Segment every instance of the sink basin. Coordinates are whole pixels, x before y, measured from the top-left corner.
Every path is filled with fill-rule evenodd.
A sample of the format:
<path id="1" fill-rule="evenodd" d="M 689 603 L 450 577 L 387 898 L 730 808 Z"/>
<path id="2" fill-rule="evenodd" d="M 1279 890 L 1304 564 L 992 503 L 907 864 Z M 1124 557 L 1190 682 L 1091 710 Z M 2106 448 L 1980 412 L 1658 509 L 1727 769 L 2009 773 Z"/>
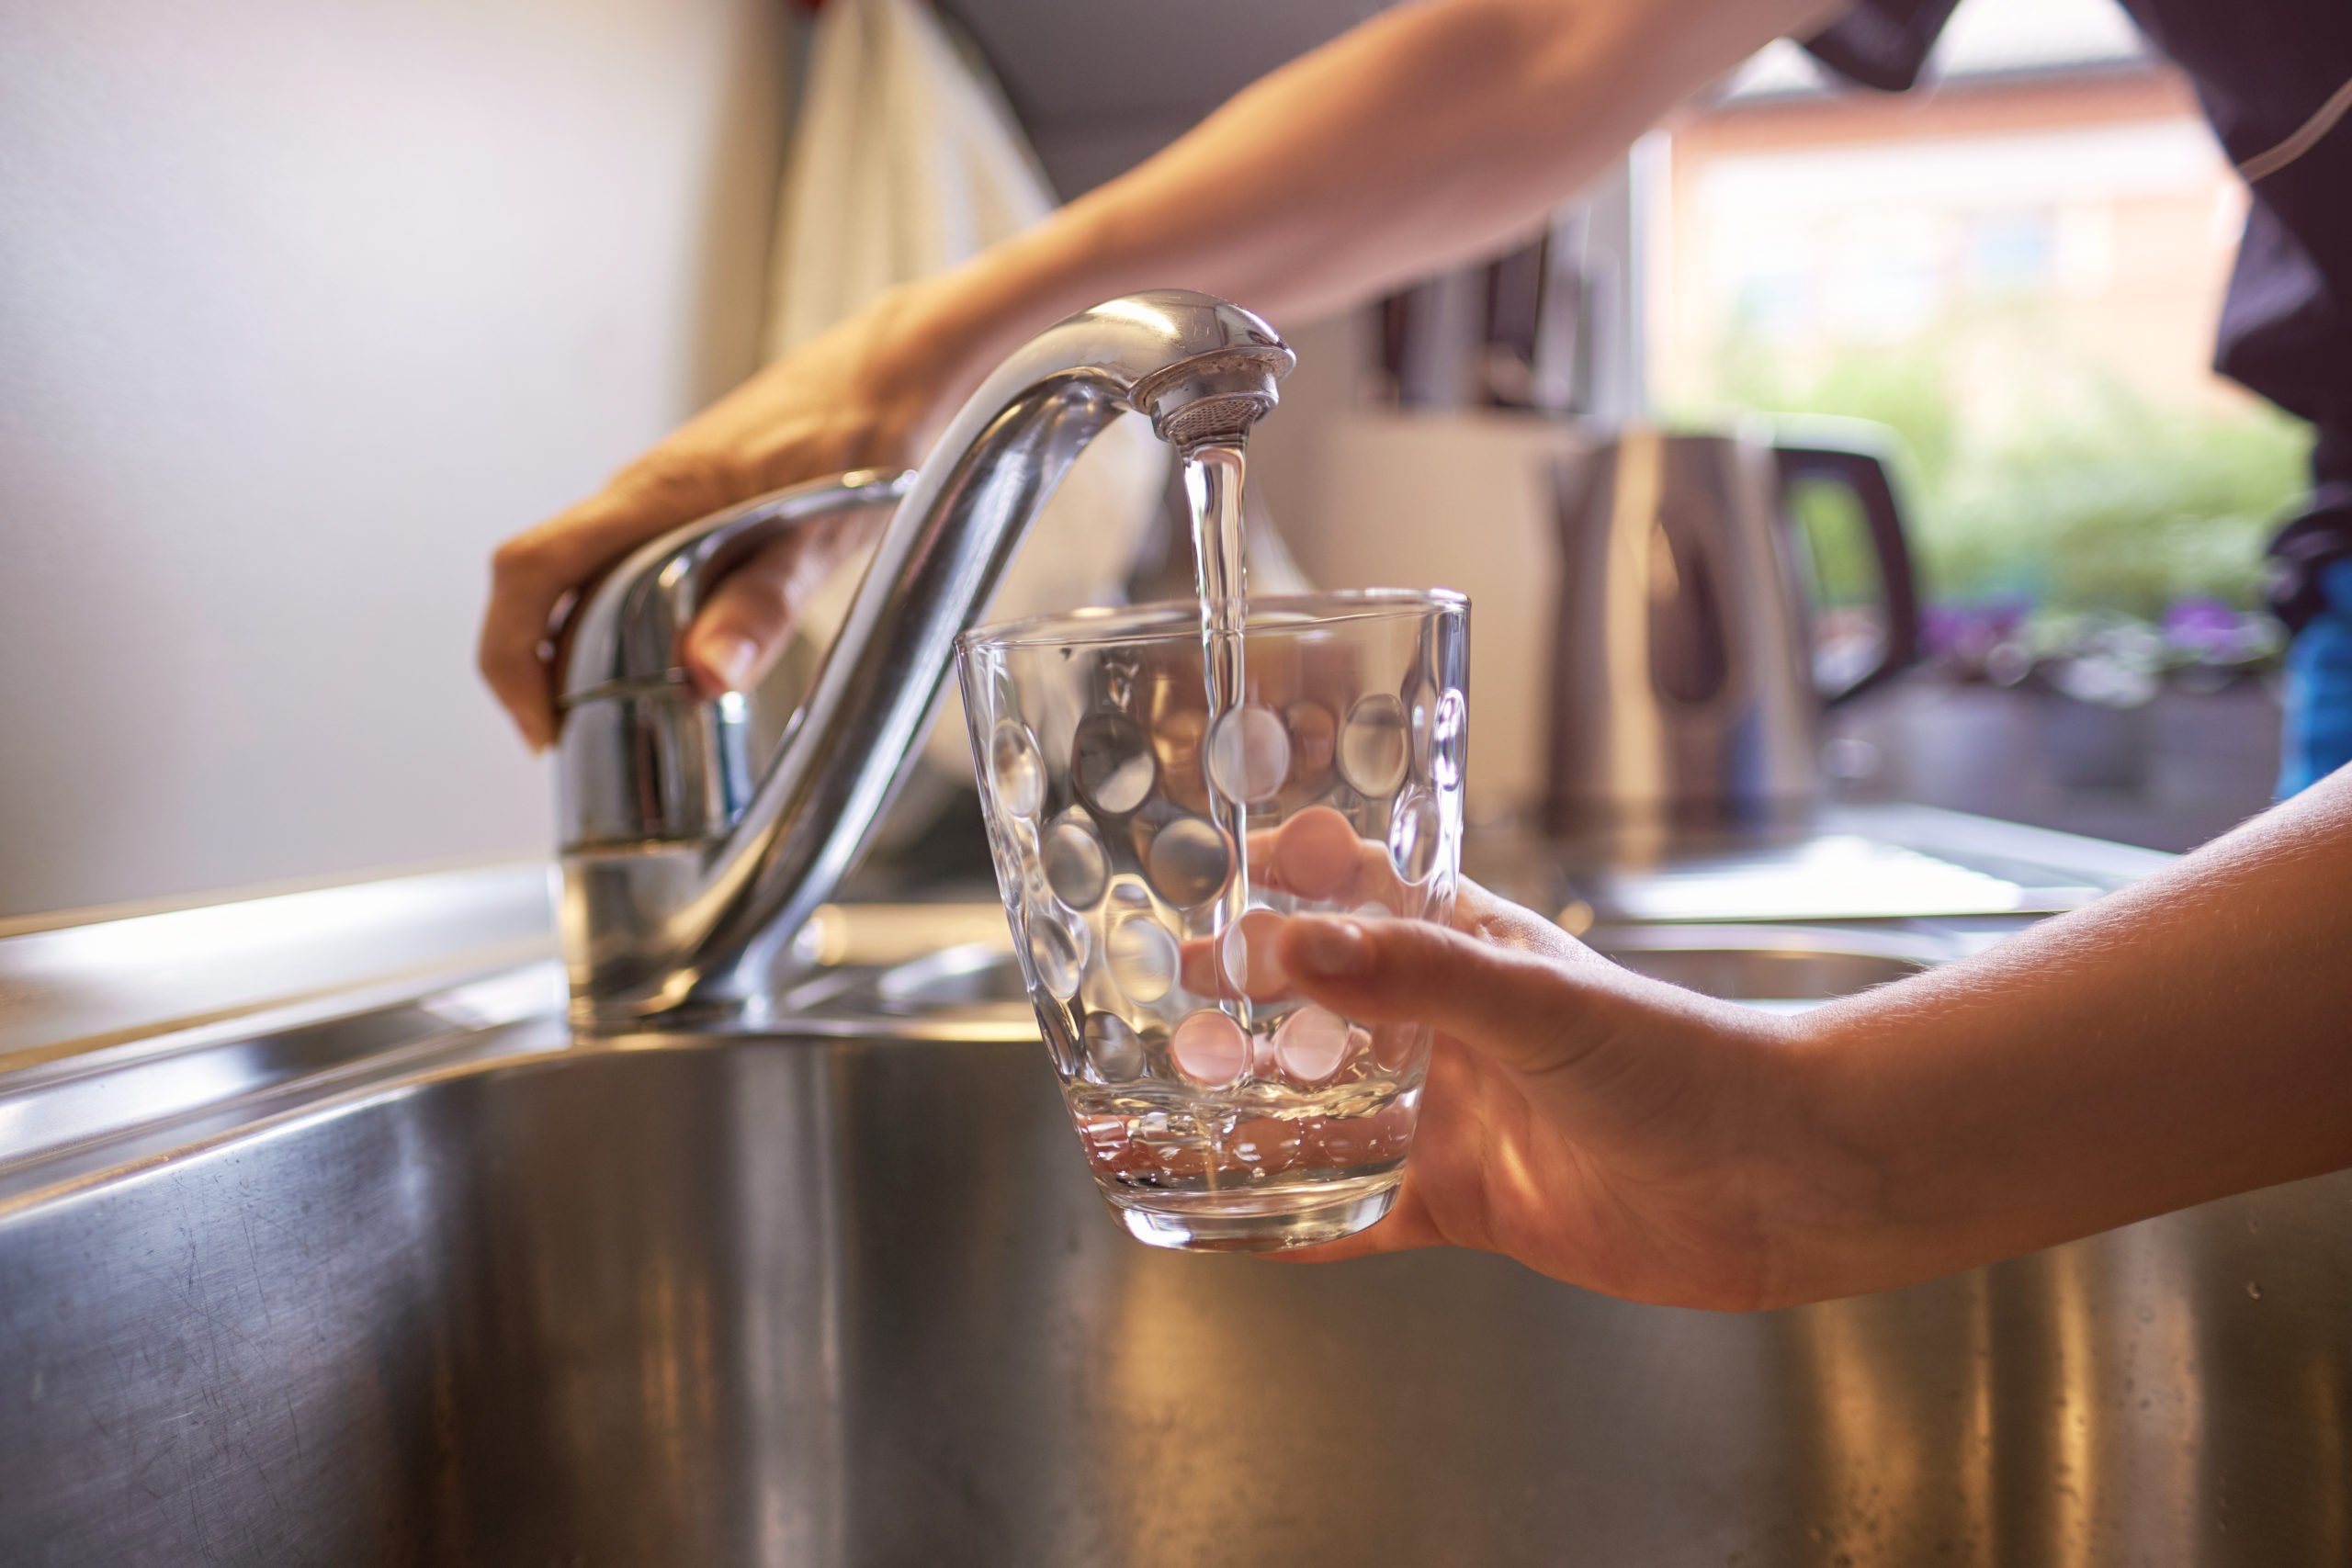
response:
<path id="1" fill-rule="evenodd" d="M 1602 929 L 1589 934 L 1589 942 L 1613 961 L 1638 973 L 1708 995 L 1777 1010 L 1796 1010 L 1910 976 L 1958 955 L 1950 942 L 1907 932 L 1795 927 L 1666 926 Z"/>
<path id="2" fill-rule="evenodd" d="M 1163 1253 L 1127 1241 L 1096 1199 L 1035 1042 L 783 1036 L 655 1040 L 479 1055 L 0 1212 L 0 1555 L 22 1563 L 1194 1563 L 2322 1564 L 2352 1553 L 2352 1278 L 2342 1240 L 2352 1185 L 2335 1179 L 2274 1190 L 1891 1295 L 1742 1318 L 1633 1306 L 1557 1285 L 1495 1258 L 1442 1251 L 1322 1269 Z"/>
<path id="3" fill-rule="evenodd" d="M 779 1032 L 572 1043 L 557 1024 L 560 976 L 514 953 L 546 952 L 544 867 L 284 895 L 209 920 L 189 910 L 0 939 L 0 1562 L 33 1564 L 1509 1564 L 2299 1568 L 2352 1557 L 2352 1176 L 2276 1189 L 1897 1293 L 1743 1318 L 1633 1306 L 1560 1286 L 1494 1257 L 1436 1251 L 1320 1269 L 1164 1252 L 1130 1242 L 1094 1195 L 989 907 L 837 911 L 813 933 L 823 969 L 786 991 Z M 1922 931 L 1657 925 L 1593 933 L 1618 962 L 1750 1002 L 1802 1007 L 1949 956 Z"/>

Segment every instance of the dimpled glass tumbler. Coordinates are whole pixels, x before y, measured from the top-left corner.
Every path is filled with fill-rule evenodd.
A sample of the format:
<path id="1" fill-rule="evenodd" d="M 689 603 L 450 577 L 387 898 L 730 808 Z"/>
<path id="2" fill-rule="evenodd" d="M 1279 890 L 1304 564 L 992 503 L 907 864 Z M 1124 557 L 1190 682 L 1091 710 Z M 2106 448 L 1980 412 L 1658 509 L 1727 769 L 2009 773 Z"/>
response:
<path id="1" fill-rule="evenodd" d="M 1259 601 L 1249 607 L 1239 703 L 1212 716 L 1204 691 L 1202 619 L 1190 603 L 1083 612 L 981 628 L 959 639 L 958 670 L 989 841 L 1022 972 L 1085 1155 L 1102 1193 L 1134 1235 L 1161 1247 L 1258 1251 L 1329 1240 L 1370 1226 L 1393 1202 L 1413 1132 L 1431 1043 L 1423 1025 L 1363 1025 L 1306 1002 L 1289 986 L 1273 944 L 1285 916 L 1308 910 L 1442 921 L 1451 918 L 1462 836 L 1468 604 L 1454 593 L 1374 591 Z"/>

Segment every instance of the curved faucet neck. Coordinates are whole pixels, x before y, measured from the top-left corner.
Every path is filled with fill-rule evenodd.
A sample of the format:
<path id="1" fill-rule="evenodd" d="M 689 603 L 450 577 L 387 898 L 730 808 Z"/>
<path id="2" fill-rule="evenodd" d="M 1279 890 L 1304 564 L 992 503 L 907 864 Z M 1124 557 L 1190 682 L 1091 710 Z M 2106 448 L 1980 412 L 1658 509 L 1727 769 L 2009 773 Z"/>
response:
<path id="1" fill-rule="evenodd" d="M 1140 412 L 1174 446 L 1238 445 L 1277 400 L 1276 386 L 1295 358 L 1256 315 L 1205 295 L 1167 289 L 1117 299 L 1064 320 L 1016 352 L 983 382 L 940 436 L 886 528 L 833 647 L 774 762 L 730 820 L 693 835 L 621 844 L 566 843 L 563 923 L 577 1024 L 598 1029 L 641 1027 L 660 1018 L 757 1022 L 785 945 L 847 875 L 930 723 L 949 666 L 955 637 L 977 618 L 1038 512 L 1092 437 L 1123 412 Z M 582 746 L 605 747 L 616 738 L 574 716 L 566 731 L 568 788 L 572 729 L 583 728 Z M 630 591 L 618 573 L 582 614 L 593 617 L 605 596 Z M 673 686 L 656 699 L 700 708 L 690 690 Z M 689 744 L 700 730 L 681 719 Z"/>

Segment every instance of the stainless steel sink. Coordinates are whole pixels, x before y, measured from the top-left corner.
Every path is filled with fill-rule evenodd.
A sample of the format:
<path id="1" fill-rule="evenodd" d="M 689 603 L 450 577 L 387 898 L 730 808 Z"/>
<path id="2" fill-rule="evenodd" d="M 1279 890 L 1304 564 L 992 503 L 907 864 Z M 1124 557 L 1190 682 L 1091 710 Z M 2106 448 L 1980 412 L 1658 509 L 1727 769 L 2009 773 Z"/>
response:
<path id="1" fill-rule="evenodd" d="M 1035 1038 L 985 1017 L 995 961 L 969 942 L 893 976 L 904 1017 L 887 1022 L 838 1005 L 877 976 L 845 976 L 786 1033 L 570 1043 L 531 994 L 544 972 L 469 980 L 434 995 L 111 1045 L 77 1078 L 70 1057 L 0 1079 L 0 1562 L 38 1564 L 1428 1563 L 2336 1565 L 2352 1549 L 2352 1179 L 2284 1187 L 1900 1293 L 1743 1318 L 1631 1306 L 1553 1283 L 1493 1257 L 1438 1252 L 1322 1269 L 1159 1252 L 1127 1241 L 1095 1198 Z M 85 1111 L 70 1145 L 25 1142 L 26 1109 L 73 1090 Z M 1774 993 L 1870 979 L 1883 969 L 1770 973 Z M 164 1084 L 155 1115 L 97 1116 L 104 1086 L 134 1101 Z M 1723 945 L 1640 955 L 1702 971 Z M 187 1085 L 263 1064 L 200 1106 Z M 301 1052 L 254 1050 L 288 1026 L 306 1031 Z"/>
<path id="2" fill-rule="evenodd" d="M 1797 927 L 1667 926 L 1600 929 L 1587 934 L 1589 943 L 1621 965 L 1649 976 L 1719 998 L 1780 1010 L 1799 1010 L 1905 978 L 1961 954 L 1951 941 L 1921 933 Z"/>

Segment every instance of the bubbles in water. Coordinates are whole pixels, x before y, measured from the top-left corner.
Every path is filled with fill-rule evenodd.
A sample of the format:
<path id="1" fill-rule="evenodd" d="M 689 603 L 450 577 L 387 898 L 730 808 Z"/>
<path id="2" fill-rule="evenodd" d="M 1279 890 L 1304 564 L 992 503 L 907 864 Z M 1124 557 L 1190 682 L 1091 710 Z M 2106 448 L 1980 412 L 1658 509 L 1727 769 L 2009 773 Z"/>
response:
<path id="1" fill-rule="evenodd" d="M 1275 943 L 1283 924 L 1283 917 L 1274 910 L 1261 908 L 1250 909 L 1227 927 L 1219 942 L 1220 960 L 1227 977 L 1237 990 L 1252 1000 L 1264 1001 L 1277 998 L 1287 986 L 1287 977 L 1275 954 Z"/>
<path id="2" fill-rule="evenodd" d="M 1170 1056 L 1180 1074 L 1201 1088 L 1227 1087 L 1240 1076 L 1249 1060 L 1249 1039 L 1233 1020 L 1216 1010 L 1199 1010 L 1189 1014 L 1178 1023 L 1170 1039 Z"/>
<path id="3" fill-rule="evenodd" d="M 1105 1082 L 1122 1082 L 1139 1077 L 1146 1066 L 1146 1055 L 1142 1042 L 1131 1027 L 1114 1013 L 1098 1011 L 1088 1014 L 1084 1026 L 1087 1058 L 1098 1077 Z"/>
<path id="4" fill-rule="evenodd" d="M 1223 834 L 1209 821 L 1193 816 L 1172 819 L 1153 837 L 1146 859 L 1146 875 L 1160 896 L 1180 908 L 1195 908 L 1216 895 L 1227 885 L 1231 870 L 1230 848 Z"/>
<path id="5" fill-rule="evenodd" d="M 1044 802 L 1045 771 L 1035 740 L 1024 728 L 1010 719 L 999 722 L 992 731 L 989 759 L 989 782 L 1000 809 L 1017 818 L 1033 816 Z"/>
<path id="6" fill-rule="evenodd" d="M 1218 790 L 1238 805 L 1266 799 L 1278 793 L 1290 771 L 1290 739 L 1282 720 L 1269 708 L 1250 704 L 1221 714 L 1211 731 L 1207 751 L 1209 779 Z"/>
<path id="7" fill-rule="evenodd" d="M 1441 788 L 1451 789 L 1461 786 L 1466 746 L 1466 704 L 1460 691 L 1449 689 L 1441 695 L 1432 723 L 1430 768 L 1433 782 Z"/>
<path id="8" fill-rule="evenodd" d="M 1401 701 L 1394 695 L 1380 692 L 1360 699 L 1351 709 L 1340 731 L 1337 752 L 1339 770 L 1351 787 L 1366 795 L 1385 795 L 1404 780 L 1408 762 L 1408 719 Z"/>
<path id="9" fill-rule="evenodd" d="M 1089 909 L 1102 899 L 1107 886 L 1109 867 L 1106 852 L 1090 820 L 1075 807 L 1058 816 L 1044 835 L 1042 856 L 1045 879 L 1057 898 L 1073 909 Z"/>
<path id="10" fill-rule="evenodd" d="M 1109 816 L 1125 815 L 1138 808 L 1149 795 L 1159 769 L 1144 729 L 1122 713 L 1099 712 L 1079 724 L 1073 742 L 1072 782 L 1081 800 L 1097 813 Z"/>
<path id="11" fill-rule="evenodd" d="M 1442 833 L 1441 818 L 1436 801 L 1425 791 L 1416 787 L 1398 798 L 1392 813 L 1387 843 L 1392 863 L 1402 880 L 1416 885 L 1427 879 L 1436 867 Z"/>
<path id="12" fill-rule="evenodd" d="M 1042 903 L 1033 904 L 1024 913 L 1023 925 L 1028 953 L 1038 984 L 1052 996 L 1066 1002 L 1076 997 L 1091 942 L 1084 924 L 1069 921 L 1057 911 Z"/>
<path id="13" fill-rule="evenodd" d="M 1350 1054 L 1351 1026 L 1346 1020 L 1321 1008 L 1309 1005 L 1299 1010 L 1284 1021 L 1275 1036 L 1275 1051 L 1282 1071 L 1299 1083 L 1311 1086 L 1329 1081 Z"/>
<path id="14" fill-rule="evenodd" d="M 1176 937 L 1150 915 L 1141 914 L 1125 918 L 1113 926 L 1105 942 L 1105 958 L 1113 978 L 1123 992 L 1136 1002 L 1148 1005 L 1161 1000 L 1174 985 L 1179 971 L 1180 949 Z"/>

